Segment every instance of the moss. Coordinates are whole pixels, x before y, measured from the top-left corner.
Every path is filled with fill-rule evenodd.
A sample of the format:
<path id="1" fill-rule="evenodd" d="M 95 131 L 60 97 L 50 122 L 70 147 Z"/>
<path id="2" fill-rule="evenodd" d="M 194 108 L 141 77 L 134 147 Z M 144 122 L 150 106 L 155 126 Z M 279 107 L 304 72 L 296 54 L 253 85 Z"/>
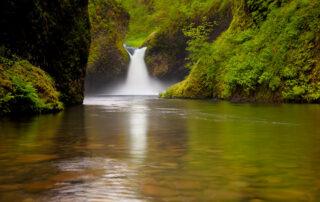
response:
<path id="1" fill-rule="evenodd" d="M 202 23 L 202 18 L 207 17 L 208 21 L 217 22 L 213 32 L 210 33 L 210 40 L 214 40 L 218 36 L 228 27 L 232 19 L 230 10 L 231 0 L 187 0 L 177 1 L 161 0 L 157 1 L 153 0 L 146 0 L 142 1 L 136 0 L 116 0 L 121 6 L 127 10 L 130 15 L 129 29 L 125 41 L 129 45 L 137 47 L 146 46 L 148 47 L 146 54 L 146 61 L 149 72 L 152 76 L 156 77 L 161 80 L 167 80 L 171 81 L 182 80 L 189 73 L 189 69 L 184 68 L 188 61 L 187 43 L 188 39 L 183 33 L 183 29 L 191 23 L 198 25 Z M 116 12 L 119 8 L 115 8 L 112 12 Z M 114 24 L 118 24 L 116 19 Z"/>
<path id="2" fill-rule="evenodd" d="M 63 104 L 59 100 L 59 94 L 56 89 L 53 79 L 49 75 L 39 68 L 35 67 L 25 60 L 12 60 L 7 58 L 1 57 L 0 60 L 0 116 L 10 114 L 22 114 L 45 113 L 59 111 L 63 109 Z"/>
<path id="3" fill-rule="evenodd" d="M 272 101 L 279 102 L 283 101 L 306 102 L 319 102 L 319 80 L 320 76 L 319 67 L 319 43 L 320 23 L 319 19 L 320 15 L 320 3 L 317 1 L 305 0 L 275 1 L 261 2 L 263 1 L 244 1 L 234 2 L 233 14 L 234 16 L 233 21 L 228 30 L 221 35 L 218 39 L 212 42 L 198 59 L 199 64 L 203 68 L 195 68 L 186 80 L 197 82 L 205 81 L 206 85 L 201 88 L 195 89 L 192 95 L 186 95 L 186 97 L 196 97 L 204 92 L 211 90 L 212 97 L 227 99 L 241 99 L 259 101 Z M 181 85 L 183 89 L 169 89 L 170 97 L 174 97 L 187 89 L 183 81 Z M 212 85 L 212 89 L 206 89 L 207 84 Z M 262 16 L 257 16 L 257 11 L 262 12 Z M 194 75 L 201 75 L 200 78 Z M 193 73 L 193 71 L 198 72 L 198 74 Z"/>
<path id="4" fill-rule="evenodd" d="M 87 68 L 86 86 L 86 90 L 89 91 L 97 88 L 120 78 L 124 76 L 129 62 L 129 57 L 123 46 L 125 36 L 129 22 L 129 14 L 113 0 L 109 1 L 99 0 L 90 0 L 89 5 L 90 22 L 91 22 L 92 43 L 91 43 Z"/>
<path id="5" fill-rule="evenodd" d="M 66 104 L 70 104 L 81 103 L 83 99 L 84 83 L 85 73 L 90 41 L 90 28 L 88 12 L 88 0 L 68 0 L 60 1 L 56 0 L 48 1 L 35 0 L 29 1 L 19 1 L 1 0 L 0 12 L 1 26 L 3 29 L 0 33 L 0 44 L 5 46 L 15 54 L 29 61 L 36 66 L 44 70 L 55 80 L 57 89 L 61 92 L 61 99 Z"/>
<path id="6" fill-rule="evenodd" d="M 145 40 L 147 36 L 155 30 L 156 26 L 156 21 L 152 19 L 151 15 L 154 11 L 153 4 L 154 6 L 154 1 L 152 0 L 116 0 L 118 4 L 126 10 L 130 15 L 130 20 L 128 32 L 125 38 L 125 42 L 128 46 L 135 47 L 141 47 L 142 44 Z"/>
<path id="7" fill-rule="evenodd" d="M 177 16 L 173 16 L 169 17 L 169 21 L 163 25 L 155 32 L 149 36 L 144 44 L 148 46 L 148 49 L 146 55 L 146 60 L 149 71 L 152 75 L 162 80 L 183 80 L 190 70 L 185 68 L 189 61 L 188 42 L 190 37 L 185 35 L 183 31 L 191 25 L 199 26 L 205 23 L 210 23 L 213 25 L 208 37 L 208 40 L 212 41 L 218 37 L 223 31 L 227 29 L 232 19 L 230 6 L 226 2 L 228 1 L 212 1 L 202 2 L 205 6 L 200 9 L 200 14 L 197 5 L 197 1 L 194 1 L 191 5 L 196 7 L 192 8 L 187 8 L 179 10 L 178 19 Z"/>
<path id="8" fill-rule="evenodd" d="M 165 98 L 211 98 L 212 96 L 211 91 L 212 93 L 212 85 L 206 81 L 204 76 L 203 76 L 201 72 L 203 71 L 203 66 L 199 65 L 200 64 L 195 64 L 192 71 L 191 72 L 189 77 L 185 80 L 171 87 L 164 93 L 160 94 L 160 97 Z"/>
<path id="9" fill-rule="evenodd" d="M 177 27 L 175 33 L 170 33 L 166 30 L 160 30 L 154 34 L 154 36 L 148 41 L 143 45 L 148 47 L 146 54 L 146 63 L 149 69 L 150 74 L 162 80 L 182 79 L 186 76 L 189 71 L 188 69 L 184 68 L 185 62 L 186 64 L 185 58 L 187 57 L 185 49 L 186 49 L 186 37 L 183 35 L 181 27 Z"/>

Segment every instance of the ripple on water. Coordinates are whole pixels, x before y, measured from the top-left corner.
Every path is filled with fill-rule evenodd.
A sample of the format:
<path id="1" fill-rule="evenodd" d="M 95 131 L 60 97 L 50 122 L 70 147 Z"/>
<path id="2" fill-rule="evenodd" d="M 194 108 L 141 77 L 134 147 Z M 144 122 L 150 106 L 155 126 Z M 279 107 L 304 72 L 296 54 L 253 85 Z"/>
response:
<path id="1" fill-rule="evenodd" d="M 320 198 L 319 157 L 319 143 L 320 139 L 319 116 L 320 108 L 316 105 L 292 105 L 257 107 L 239 104 L 235 107 L 233 103 L 215 103 L 204 101 L 144 99 L 138 98 L 98 98 L 92 100 L 86 99 L 85 106 L 72 107 L 60 114 L 40 116 L 28 123 L 1 122 L 0 161 L 0 200 L 7 201 L 123 201 L 247 201 L 255 202 L 264 201 L 291 201 L 316 200 Z"/>
<path id="2" fill-rule="evenodd" d="M 63 161 L 55 165 L 63 172 L 55 176 L 51 177 L 51 181 L 62 182 L 70 182 L 71 184 L 53 190 L 53 194 L 55 197 L 51 200 L 65 200 L 63 201 L 73 200 L 78 201 L 84 198 L 88 201 L 93 200 L 101 201 L 120 200 L 140 201 L 141 197 L 136 187 L 140 186 L 136 182 L 137 170 L 129 164 L 125 162 L 113 159 L 97 158 L 78 158 L 73 160 Z"/>

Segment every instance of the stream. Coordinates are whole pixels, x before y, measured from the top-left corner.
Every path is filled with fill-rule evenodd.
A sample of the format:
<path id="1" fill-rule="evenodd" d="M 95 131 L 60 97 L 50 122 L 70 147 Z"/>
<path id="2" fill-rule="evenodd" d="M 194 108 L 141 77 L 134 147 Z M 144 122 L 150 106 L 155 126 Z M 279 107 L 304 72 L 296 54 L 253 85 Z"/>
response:
<path id="1" fill-rule="evenodd" d="M 154 96 L 98 96 L 85 98 L 85 105 L 71 107 L 60 113 L 25 118 L 0 120 L 0 201 L 166 201 L 304 201 L 320 199 L 320 105 L 239 103 L 223 102 L 208 100 L 171 100 L 159 99 Z"/>

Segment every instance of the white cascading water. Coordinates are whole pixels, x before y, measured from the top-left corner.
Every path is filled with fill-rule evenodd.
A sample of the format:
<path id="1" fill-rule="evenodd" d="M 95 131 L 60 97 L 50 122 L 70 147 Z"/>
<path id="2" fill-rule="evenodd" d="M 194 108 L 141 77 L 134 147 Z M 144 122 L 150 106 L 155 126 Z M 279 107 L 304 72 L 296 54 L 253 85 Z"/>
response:
<path id="1" fill-rule="evenodd" d="M 144 59 L 145 53 L 147 48 L 145 47 L 138 49 L 131 49 L 131 52 L 125 45 L 125 47 L 127 51 L 130 56 L 130 63 L 127 78 L 125 83 L 117 88 L 112 92 L 109 94 L 116 95 L 157 95 L 160 91 L 165 89 L 159 82 L 150 77 L 147 71 L 147 68 Z"/>

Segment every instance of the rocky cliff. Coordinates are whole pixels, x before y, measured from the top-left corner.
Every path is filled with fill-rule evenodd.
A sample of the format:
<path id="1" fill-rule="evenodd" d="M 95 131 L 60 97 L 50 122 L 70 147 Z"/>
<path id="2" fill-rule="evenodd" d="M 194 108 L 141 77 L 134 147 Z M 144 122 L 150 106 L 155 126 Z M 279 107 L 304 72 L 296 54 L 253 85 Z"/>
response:
<path id="1" fill-rule="evenodd" d="M 230 1 L 232 6 L 233 18 L 231 25 L 222 35 L 212 42 L 207 41 L 200 44 L 199 50 L 192 53 L 195 60 L 190 75 L 182 82 L 172 87 L 161 96 L 165 97 L 204 98 L 218 98 L 230 100 L 242 100 L 272 102 L 320 102 L 320 89 L 319 85 L 320 71 L 319 59 L 320 43 L 320 5 L 319 1 L 305 0 L 276 0 L 260 1 L 243 0 L 241 1 Z M 191 43 L 191 50 L 195 50 L 193 45 L 196 43 Z"/>
<path id="2" fill-rule="evenodd" d="M 91 26 L 92 40 L 87 68 L 86 87 L 86 92 L 89 93 L 93 91 L 96 91 L 115 81 L 123 78 L 126 74 L 129 61 L 128 55 L 123 46 L 125 37 L 129 23 L 130 16 L 116 1 L 112 0 L 107 1 L 103 0 L 89 0 L 89 10 Z"/>
<path id="3" fill-rule="evenodd" d="M 84 83 L 85 73 L 90 41 L 90 29 L 88 13 L 88 0 L 68 0 L 62 1 L 58 0 L 46 1 L 36 0 L 18 1 L 2 0 L 0 8 L 0 17 L 1 21 L 0 44 L 1 46 L 24 59 L 28 60 L 32 64 L 48 73 L 54 80 L 57 88 L 61 93 L 60 99 L 66 104 L 72 104 L 81 103 L 83 99 Z"/>
<path id="4" fill-rule="evenodd" d="M 0 36 L 1 75 L 7 78 L 8 85 L 0 87 L 1 93 L 0 98 L 3 107 L 6 102 L 5 96 L 9 94 L 14 97 L 10 100 L 13 101 L 18 95 L 10 83 L 11 82 L 18 84 L 16 78 L 20 78 L 20 84 L 33 89 L 34 94 L 40 98 L 43 98 L 44 89 L 48 87 L 53 94 L 54 99 L 50 101 L 45 98 L 45 102 L 58 103 L 60 99 L 66 105 L 81 103 L 83 99 L 84 85 L 85 74 L 90 42 L 90 28 L 88 12 L 88 0 L 67 0 L 63 1 L 57 0 L 47 1 L 35 0 L 19 1 L 3 0 L 0 4 L 0 25 L 1 29 Z M 36 102 L 26 102 L 28 110 L 21 108 L 21 112 L 26 111 L 30 112 Z M 13 104 L 19 102 L 14 101 L 9 104 L 11 109 L 20 107 Z M 52 105 L 52 110 L 62 109 L 61 105 Z M 21 64 L 19 63 L 15 65 L 16 61 L 26 61 Z M 16 66 L 21 66 L 18 72 Z M 33 110 L 38 112 L 44 110 Z"/>

